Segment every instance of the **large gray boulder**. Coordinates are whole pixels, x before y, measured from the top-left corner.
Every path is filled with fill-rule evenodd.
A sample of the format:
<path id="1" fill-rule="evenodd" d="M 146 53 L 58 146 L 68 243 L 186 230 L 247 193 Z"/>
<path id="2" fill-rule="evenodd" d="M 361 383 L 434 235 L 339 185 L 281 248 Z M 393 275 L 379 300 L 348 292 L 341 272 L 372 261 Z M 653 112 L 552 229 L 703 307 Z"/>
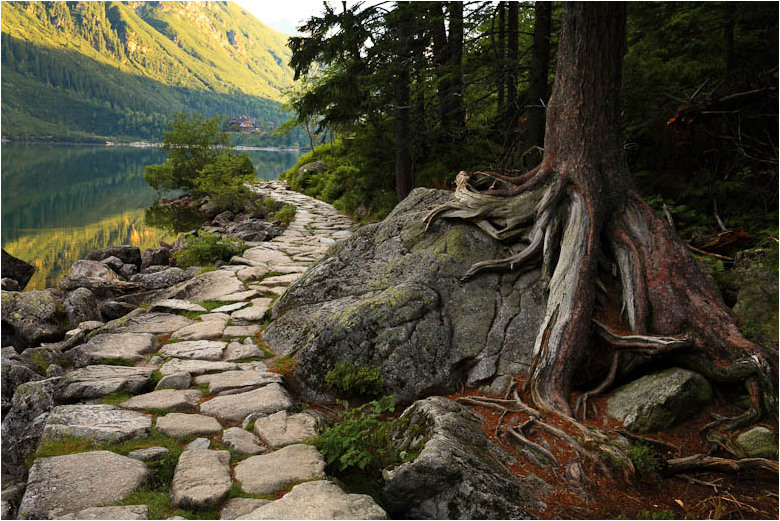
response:
<path id="1" fill-rule="evenodd" d="M 90 290 L 86 288 L 78 288 L 67 295 L 64 302 L 66 310 L 68 324 L 73 328 L 77 327 L 80 323 L 90 321 L 101 321 L 101 316 L 96 298 Z"/>
<path id="2" fill-rule="evenodd" d="M 70 273 L 61 280 L 59 285 L 62 290 L 70 292 L 80 288 L 88 288 L 97 298 L 111 298 L 115 296 L 138 290 L 140 286 L 122 280 L 110 267 L 96 260 L 77 260 L 71 266 Z"/>
<path id="3" fill-rule="evenodd" d="M 2 426 L 2 435 L 0 439 L 2 443 L 2 479 L 4 483 L 9 482 L 16 478 L 24 477 L 26 472 L 25 457 L 36 450 L 44 428 L 49 413 L 56 403 L 59 394 L 60 376 L 43 380 L 30 381 L 19 385 L 16 389 L 11 402 L 11 410 L 3 417 Z"/>
<path id="4" fill-rule="evenodd" d="M 0 363 L 0 368 L 2 372 L 0 399 L 2 403 L 2 416 L 11 408 L 11 401 L 15 391 L 18 386 L 29 381 L 43 379 L 41 368 L 32 366 L 24 361 L 16 352 L 13 347 L 7 347 L 2 349 L 2 363 Z"/>
<path id="5" fill-rule="evenodd" d="M 679 368 L 670 368 L 662 371 L 644 376 L 617 389 L 609 399 L 607 411 L 609 415 L 623 422 L 624 427 L 633 432 L 651 432 L 665 429 L 674 425 L 695 413 L 712 398 L 712 387 L 703 376 L 695 372 Z"/>
<path id="6" fill-rule="evenodd" d="M 413 460 L 384 471 L 386 508 L 392 518 L 403 519 L 530 519 L 528 509 L 541 510 L 545 507 L 537 498 L 546 484 L 533 474 L 520 478 L 509 473 L 502 462 L 511 458 L 486 437 L 479 426 L 480 418 L 464 407 L 444 397 L 432 397 L 413 403 L 396 422 L 393 429 L 392 440 L 395 449 L 416 456 Z"/>
<path id="7" fill-rule="evenodd" d="M 2 292 L 2 346 L 13 345 L 18 351 L 37 345 L 43 342 L 53 342 L 62 339 L 66 330 L 65 317 L 65 307 L 62 300 L 54 290 L 15 292 Z"/>
<path id="8" fill-rule="evenodd" d="M 152 273 L 141 273 L 134 275 L 130 278 L 131 282 L 135 282 L 141 285 L 144 289 L 151 290 L 155 290 L 170 287 L 190 279 L 192 277 L 191 274 L 177 267 L 171 267 L 161 271 Z"/>
<path id="9" fill-rule="evenodd" d="M 380 367 L 386 394 L 393 394 L 404 403 L 422 396 L 450 391 L 464 378 L 471 385 L 500 375 L 528 372 L 534 341 L 544 314 L 545 299 L 537 270 L 529 273 L 482 274 L 464 283 L 460 279 L 475 262 L 508 256 L 513 252 L 472 224 L 440 221 L 425 230 L 424 217 L 429 210 L 452 197 L 449 192 L 419 188 L 413 191 L 383 222 L 361 228 L 349 238 L 331 248 L 322 260 L 289 287 L 272 309 L 272 323 L 263 331 L 263 338 L 281 355 L 291 355 L 297 362 L 293 375 L 304 382 L 303 392 L 309 399 L 330 399 L 334 398 L 323 378 L 339 362 Z"/>
<path id="10" fill-rule="evenodd" d="M 111 257 L 116 257 L 124 264 L 133 264 L 140 268 L 142 261 L 142 256 L 140 248 L 128 245 L 118 245 L 116 246 L 112 246 L 91 252 L 86 257 L 87 260 L 102 261 Z"/>

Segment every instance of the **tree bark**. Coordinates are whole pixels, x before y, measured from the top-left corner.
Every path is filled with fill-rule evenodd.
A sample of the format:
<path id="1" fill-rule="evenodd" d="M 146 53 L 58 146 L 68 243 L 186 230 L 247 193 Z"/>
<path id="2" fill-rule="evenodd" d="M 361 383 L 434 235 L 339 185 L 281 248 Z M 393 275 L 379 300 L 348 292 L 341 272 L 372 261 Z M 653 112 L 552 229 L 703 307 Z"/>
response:
<path id="1" fill-rule="evenodd" d="M 525 128 L 525 136 L 521 150 L 523 154 L 534 146 L 542 147 L 545 133 L 545 107 L 547 100 L 552 9 L 552 2 L 544 1 L 535 2 L 535 19 L 531 67 L 529 77 L 529 85 L 526 96 L 525 107 L 527 116 Z M 524 167 L 529 168 L 536 165 L 531 156 L 527 154 L 524 158 Z M 538 155 L 535 161 L 538 162 Z"/>

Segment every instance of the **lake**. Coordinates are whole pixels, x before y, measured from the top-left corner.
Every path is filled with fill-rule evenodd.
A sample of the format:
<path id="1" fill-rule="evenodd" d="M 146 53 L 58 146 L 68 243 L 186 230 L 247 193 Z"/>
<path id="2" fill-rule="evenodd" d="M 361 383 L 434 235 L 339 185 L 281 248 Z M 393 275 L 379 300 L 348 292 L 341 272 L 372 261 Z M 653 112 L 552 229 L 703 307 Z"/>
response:
<path id="1" fill-rule="evenodd" d="M 164 162 L 165 152 L 154 148 L 138 148 L 122 146 L 59 145 L 2 143 L 0 166 L 2 207 L 2 247 L 11 254 L 36 266 L 36 272 L 28 286 L 29 290 L 55 287 L 60 279 L 68 272 L 73 261 L 83 258 L 88 252 L 112 245 L 131 244 L 143 249 L 159 246 L 159 240 L 174 240 L 167 232 L 145 225 L 144 210 L 156 199 L 157 193 L 144 182 L 144 166 Z M 275 179 L 280 173 L 293 167 L 301 152 L 284 150 L 247 150 L 260 179 Z"/>

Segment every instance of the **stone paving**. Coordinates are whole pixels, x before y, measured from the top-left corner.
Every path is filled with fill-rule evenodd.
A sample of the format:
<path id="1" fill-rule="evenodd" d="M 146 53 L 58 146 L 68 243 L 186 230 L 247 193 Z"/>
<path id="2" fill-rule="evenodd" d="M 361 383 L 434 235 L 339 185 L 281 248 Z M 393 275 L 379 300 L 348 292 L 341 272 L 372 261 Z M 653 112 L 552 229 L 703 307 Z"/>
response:
<path id="1" fill-rule="evenodd" d="M 317 434 L 317 417 L 299 411 L 259 334 L 262 324 L 275 299 L 337 240 L 348 237 L 354 223 L 329 205 L 286 189 L 280 182 L 258 184 L 256 191 L 297 207 L 296 219 L 282 235 L 266 243 L 257 243 L 226 266 L 163 291 L 148 307 L 104 327 L 89 342 L 77 348 L 77 368 L 62 379 L 70 405 L 57 407 L 48 418 L 43 439 L 49 444 L 73 438 L 94 442 L 96 450 L 63 456 L 41 457 L 34 461 L 19 513 L 19 518 L 62 519 L 148 519 L 149 509 L 135 492 L 149 485 L 151 472 L 168 454 L 168 449 L 152 442 L 136 444 L 133 451 L 123 450 L 121 444 L 151 436 L 166 436 L 183 448 L 170 483 L 170 505 L 191 511 L 218 510 L 222 519 L 296 518 L 301 519 L 383 519 L 386 513 L 367 496 L 347 493 L 333 483 L 312 481 L 326 479 L 324 457 L 308 442 Z M 124 396 L 106 405 L 100 403 L 108 396 Z"/>

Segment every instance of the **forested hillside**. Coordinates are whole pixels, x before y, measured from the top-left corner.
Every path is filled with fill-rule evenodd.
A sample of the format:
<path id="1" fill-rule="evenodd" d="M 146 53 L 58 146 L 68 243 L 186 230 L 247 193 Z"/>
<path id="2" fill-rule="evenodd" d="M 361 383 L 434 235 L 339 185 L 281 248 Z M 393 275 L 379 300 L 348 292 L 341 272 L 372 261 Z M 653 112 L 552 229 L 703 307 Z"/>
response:
<path id="1" fill-rule="evenodd" d="M 450 186 L 459 170 L 525 170 L 540 161 L 544 135 L 544 115 L 555 76 L 562 5 L 548 2 L 412 2 L 379 7 L 356 3 L 343 10 L 339 5 L 309 19 L 303 36 L 291 38 L 292 65 L 302 81 L 292 103 L 299 113 L 299 124 L 310 131 L 313 145 L 323 144 L 300 162 L 324 161 L 330 170 L 314 169 L 300 176 L 296 167 L 286 175 L 294 188 L 334 203 L 340 208 L 362 218 L 383 218 L 413 186 Z M 628 4 L 627 40 L 621 97 L 624 146 L 636 188 L 660 211 L 664 206 L 688 239 L 710 228 L 744 228 L 758 241 L 777 230 L 777 158 L 778 3 L 688 2 L 632 3 Z"/>
<path id="2" fill-rule="evenodd" d="M 231 2 L 2 2 L 2 136 L 11 139 L 99 140 L 112 139 L 157 139 L 172 113 L 196 111 L 206 115 L 247 116 L 261 122 L 261 131 L 270 131 L 289 117 L 281 109 L 282 90 L 292 85 L 292 72 L 287 66 L 290 54 L 286 46 L 286 36 L 267 27 Z"/>

